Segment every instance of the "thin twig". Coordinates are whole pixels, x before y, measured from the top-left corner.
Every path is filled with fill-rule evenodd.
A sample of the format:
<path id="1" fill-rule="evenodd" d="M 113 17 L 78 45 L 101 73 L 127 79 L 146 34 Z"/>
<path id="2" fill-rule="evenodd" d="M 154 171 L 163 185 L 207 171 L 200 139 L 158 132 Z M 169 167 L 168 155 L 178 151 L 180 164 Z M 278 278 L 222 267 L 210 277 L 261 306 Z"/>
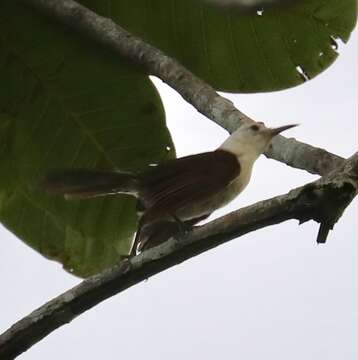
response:
<path id="1" fill-rule="evenodd" d="M 63 23 L 75 29 L 123 57 L 137 64 L 145 71 L 160 78 L 179 93 L 184 99 L 194 106 L 197 110 L 216 123 L 230 132 L 235 131 L 242 123 L 254 121 L 240 111 L 227 99 L 221 96 L 209 85 L 193 74 L 176 61 L 154 47 L 146 43 L 139 38 L 131 34 L 110 19 L 101 16 L 72 0 L 20 0 L 24 3 L 34 7 Z M 270 150 L 265 154 L 269 157 L 285 163 L 290 166 L 306 170 L 310 173 L 324 175 L 341 165 L 344 159 L 327 151 L 295 140 L 280 136 L 275 138 Z"/>

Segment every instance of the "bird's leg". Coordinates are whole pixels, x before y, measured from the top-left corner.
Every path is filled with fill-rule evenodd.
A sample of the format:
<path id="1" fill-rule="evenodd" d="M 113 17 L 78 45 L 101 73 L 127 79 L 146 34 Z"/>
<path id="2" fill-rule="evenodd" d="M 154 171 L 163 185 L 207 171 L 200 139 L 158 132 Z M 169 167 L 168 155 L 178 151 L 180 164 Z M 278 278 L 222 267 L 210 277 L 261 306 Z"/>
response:
<path id="1" fill-rule="evenodd" d="M 192 225 L 189 223 L 183 221 L 175 214 L 173 213 L 169 215 L 174 219 L 176 224 L 177 224 L 179 232 L 181 236 L 185 236 L 192 228 Z"/>
<path id="2" fill-rule="evenodd" d="M 129 259 L 130 259 L 135 256 L 137 255 L 137 248 L 138 244 L 135 242 L 134 242 L 131 249 L 129 254 L 125 256 Z"/>
<path id="3" fill-rule="evenodd" d="M 140 216 L 138 224 L 137 232 L 136 232 L 134 240 L 131 247 L 130 252 L 128 256 L 129 258 L 136 256 L 138 252 L 138 246 L 141 241 L 141 235 L 143 230 L 145 226 L 145 218 L 144 216 Z M 137 210 L 138 212 L 138 208 L 137 206 Z"/>
<path id="4" fill-rule="evenodd" d="M 184 236 L 195 227 L 196 224 L 203 220 L 207 219 L 211 214 L 212 213 L 208 213 L 208 214 L 203 215 L 196 218 L 188 219 L 190 220 L 183 221 L 178 217 L 174 214 L 170 214 L 170 215 L 175 221 L 178 226 L 179 231 L 181 236 Z"/>

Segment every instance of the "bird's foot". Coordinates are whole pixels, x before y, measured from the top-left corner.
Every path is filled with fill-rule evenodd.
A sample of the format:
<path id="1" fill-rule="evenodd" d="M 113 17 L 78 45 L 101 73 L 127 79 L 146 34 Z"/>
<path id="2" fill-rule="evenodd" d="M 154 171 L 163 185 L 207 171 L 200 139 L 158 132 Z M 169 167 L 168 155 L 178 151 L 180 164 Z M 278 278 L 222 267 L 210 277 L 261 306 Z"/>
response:
<path id="1" fill-rule="evenodd" d="M 171 214 L 172 217 L 175 221 L 177 225 L 178 229 L 178 230 L 180 237 L 184 237 L 192 230 L 192 226 L 189 224 L 183 221 L 178 217 L 174 214 Z"/>

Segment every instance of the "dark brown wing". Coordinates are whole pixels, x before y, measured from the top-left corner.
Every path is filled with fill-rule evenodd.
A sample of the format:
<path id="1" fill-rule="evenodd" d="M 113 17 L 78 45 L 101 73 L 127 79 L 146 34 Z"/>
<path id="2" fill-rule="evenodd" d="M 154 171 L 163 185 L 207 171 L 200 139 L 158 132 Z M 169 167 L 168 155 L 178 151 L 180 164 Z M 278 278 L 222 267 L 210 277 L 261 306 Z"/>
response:
<path id="1" fill-rule="evenodd" d="M 142 188 L 140 192 L 140 197 L 144 204 L 146 209 L 155 208 L 159 211 L 164 210 L 175 214 L 178 210 L 195 201 L 199 201 L 207 198 L 221 190 L 239 175 L 240 171 L 240 165 L 235 155 L 229 152 L 222 150 L 197 154 L 169 161 L 161 164 L 141 174 L 141 180 Z"/>

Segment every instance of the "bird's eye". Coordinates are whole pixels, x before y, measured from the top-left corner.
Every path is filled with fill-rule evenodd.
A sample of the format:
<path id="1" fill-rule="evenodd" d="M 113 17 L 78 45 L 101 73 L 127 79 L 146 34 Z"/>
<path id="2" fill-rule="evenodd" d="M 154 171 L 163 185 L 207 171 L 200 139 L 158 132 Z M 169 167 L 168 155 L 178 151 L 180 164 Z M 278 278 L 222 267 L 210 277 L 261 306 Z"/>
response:
<path id="1" fill-rule="evenodd" d="M 249 128 L 254 131 L 258 131 L 259 130 L 259 126 L 257 125 L 253 125 Z"/>

